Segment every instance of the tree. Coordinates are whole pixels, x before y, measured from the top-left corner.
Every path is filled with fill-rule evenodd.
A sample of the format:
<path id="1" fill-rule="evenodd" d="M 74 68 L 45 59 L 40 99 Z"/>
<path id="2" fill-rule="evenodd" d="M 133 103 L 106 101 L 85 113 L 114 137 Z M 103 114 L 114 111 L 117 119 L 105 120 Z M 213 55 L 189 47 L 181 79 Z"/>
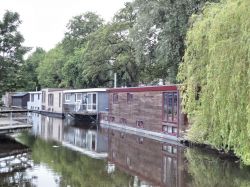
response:
<path id="1" fill-rule="evenodd" d="M 80 69 L 84 62 L 82 60 L 82 52 L 86 45 L 90 35 L 94 32 L 98 30 L 103 24 L 103 19 L 94 13 L 88 11 L 87 13 L 76 16 L 72 18 L 69 22 L 67 26 L 68 31 L 65 33 L 65 37 L 62 41 L 62 46 L 65 56 L 65 63 L 62 70 L 63 76 L 63 80 L 62 85 L 67 86 L 65 87 L 80 88 L 85 87 L 86 85 L 80 72 Z"/>
<path id="2" fill-rule="evenodd" d="M 82 74 L 88 85 L 95 86 L 113 86 L 113 74 L 117 72 L 118 81 L 118 85 L 127 86 L 134 86 L 138 84 L 139 78 L 139 67 L 135 60 L 135 50 L 133 46 L 131 38 L 129 37 L 130 31 L 134 24 L 136 18 L 136 14 L 133 8 L 131 3 L 127 3 L 124 8 L 119 11 L 114 17 L 113 21 L 101 28 L 90 36 L 87 44 L 83 54 L 83 59 L 84 63 L 82 67 Z"/>
<path id="3" fill-rule="evenodd" d="M 201 14 L 192 16 L 192 26 L 188 32 L 186 43 L 187 47 L 184 58 L 184 62 L 180 67 L 178 76 L 180 81 L 183 82 L 182 93 L 184 109 L 188 114 L 192 125 L 188 136 L 192 141 L 210 144 L 217 148 L 231 149 L 235 151 L 236 155 L 241 157 L 246 164 L 250 164 L 250 102 L 249 104 L 250 96 L 250 39 L 250 24 L 249 20 L 250 12 L 250 1 L 242 0 L 227 0 L 217 4 L 208 4 Z"/>
<path id="4" fill-rule="evenodd" d="M 133 5 L 137 12 L 137 17 L 136 22 L 131 32 L 136 52 L 136 59 L 143 67 L 142 81 L 150 82 L 156 79 L 162 79 L 169 82 L 174 83 L 176 82 L 176 78 L 178 67 L 182 60 L 185 48 L 184 41 L 189 24 L 188 20 L 191 15 L 201 10 L 205 2 L 210 1 L 216 1 L 214 0 L 139 0 L 135 0 Z"/>
<path id="5" fill-rule="evenodd" d="M 20 69 L 20 80 L 19 84 L 22 85 L 23 90 L 28 91 L 36 90 L 36 89 L 40 90 L 41 89 L 41 85 L 39 84 L 38 77 L 38 73 L 37 68 L 39 67 L 40 63 L 42 63 L 45 57 L 46 53 L 42 48 L 36 48 L 36 50 L 29 56 Z"/>
<path id="6" fill-rule="evenodd" d="M 63 40 L 62 43 L 63 48 L 66 54 L 71 53 L 69 54 L 73 54 L 75 49 L 82 47 L 84 43 L 88 40 L 88 36 L 92 33 L 94 32 L 103 25 L 103 19 L 99 17 L 99 16 L 92 12 L 87 12 L 87 13 L 76 16 L 71 19 L 67 25 L 67 31 Z"/>
<path id="7" fill-rule="evenodd" d="M 44 58 L 43 62 L 39 64 L 38 69 L 37 67 L 38 76 L 38 80 L 41 87 L 56 87 L 54 88 L 62 87 L 62 69 L 63 67 L 65 62 L 65 58 L 62 47 L 59 43 L 55 48 L 48 51 Z"/>
<path id="8" fill-rule="evenodd" d="M 24 39 L 23 37 L 18 30 L 18 28 L 21 23 L 19 16 L 19 14 L 15 12 L 6 11 L 3 17 L 3 19 L 0 23 L 0 94 L 4 92 L 5 91 L 12 91 L 18 88 L 16 75 L 18 70 L 23 62 L 23 56 L 28 50 L 28 48 L 22 46 Z"/>
<path id="9" fill-rule="evenodd" d="M 77 88 L 82 88 L 87 86 L 82 75 L 81 74 L 81 67 L 82 67 L 84 63 L 82 60 L 82 54 L 85 48 L 83 46 L 82 48 L 78 48 L 74 50 L 74 53 L 69 56 L 66 61 L 62 69 L 63 80 L 62 85 L 66 87 Z"/>

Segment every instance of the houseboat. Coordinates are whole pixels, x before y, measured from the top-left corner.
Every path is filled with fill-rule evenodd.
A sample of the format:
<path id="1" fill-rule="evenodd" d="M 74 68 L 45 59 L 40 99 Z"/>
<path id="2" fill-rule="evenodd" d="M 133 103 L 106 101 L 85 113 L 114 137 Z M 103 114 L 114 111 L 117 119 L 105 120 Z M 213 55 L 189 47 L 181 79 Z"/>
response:
<path id="1" fill-rule="evenodd" d="M 41 97 L 42 92 L 40 91 L 36 91 L 38 92 L 29 92 L 29 95 L 30 97 L 28 102 L 27 105 L 28 110 L 36 111 L 40 111 L 41 110 L 42 102 L 42 95 Z"/>
<path id="2" fill-rule="evenodd" d="M 167 86 L 138 87 L 128 88 L 115 88 L 107 90 L 109 97 L 109 111 L 106 113 L 102 113 L 100 121 L 101 125 L 107 125 L 113 128 L 124 129 L 127 131 L 136 132 L 144 134 L 153 138 L 157 137 L 163 138 L 167 138 L 173 140 L 177 140 L 181 138 L 183 133 L 187 127 L 187 121 L 185 115 L 181 113 L 180 101 L 180 97 L 177 85 L 171 85 Z"/>
<path id="3" fill-rule="evenodd" d="M 23 92 L 19 92 L 21 93 L 15 93 L 12 95 L 11 96 L 11 103 L 12 101 L 11 107 L 20 108 L 27 108 L 27 104 L 29 100 L 29 93 Z"/>
<path id="4" fill-rule="evenodd" d="M 42 96 L 41 109 L 41 113 L 46 115 L 50 115 L 56 117 L 62 117 L 64 116 L 63 107 L 63 91 L 66 89 L 54 88 L 47 88 L 41 90 Z"/>
<path id="5" fill-rule="evenodd" d="M 69 90 L 63 91 L 64 96 L 63 100 L 64 106 L 64 113 L 73 115 L 90 116 L 97 116 L 99 112 L 107 110 L 108 106 L 108 96 L 107 89 L 105 88 L 93 88 L 91 89 L 83 89 Z"/>

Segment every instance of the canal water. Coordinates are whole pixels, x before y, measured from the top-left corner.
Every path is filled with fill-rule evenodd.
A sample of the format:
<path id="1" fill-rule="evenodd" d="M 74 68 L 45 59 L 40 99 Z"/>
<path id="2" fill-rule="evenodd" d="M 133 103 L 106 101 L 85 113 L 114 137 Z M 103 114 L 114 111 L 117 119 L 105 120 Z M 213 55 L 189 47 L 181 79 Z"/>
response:
<path id="1" fill-rule="evenodd" d="M 187 148 L 183 146 L 177 145 L 173 142 L 161 141 L 153 140 L 139 135 L 123 132 L 105 127 L 97 127 L 93 124 L 90 124 L 70 119 L 63 120 L 33 113 L 29 115 L 27 122 L 33 124 L 32 130 L 16 134 L 13 134 L 11 138 L 7 136 L 0 136 L 0 185 L 5 187 L 12 186 L 63 187 L 246 187 L 250 186 L 250 169 L 242 165 L 236 160 L 227 159 L 213 153 L 196 148 Z"/>

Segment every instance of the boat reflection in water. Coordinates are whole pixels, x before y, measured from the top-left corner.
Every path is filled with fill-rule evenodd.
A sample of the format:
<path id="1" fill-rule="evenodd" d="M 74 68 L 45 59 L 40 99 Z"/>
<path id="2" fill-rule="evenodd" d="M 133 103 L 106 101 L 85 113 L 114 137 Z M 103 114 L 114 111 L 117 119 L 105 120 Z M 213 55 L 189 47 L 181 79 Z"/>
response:
<path id="1" fill-rule="evenodd" d="M 85 124 L 82 122 L 76 121 L 72 119 L 68 119 L 54 118 L 37 114 L 33 112 L 30 116 L 30 121 L 32 121 L 33 125 L 32 133 L 35 135 L 40 137 L 45 140 L 51 140 L 56 141 L 60 143 L 64 146 L 82 153 L 87 155 L 93 158 L 106 158 L 108 149 L 108 137 L 102 133 L 102 129 L 98 129 L 92 124 Z"/>
<path id="2" fill-rule="evenodd" d="M 108 158 L 110 167 L 114 170 L 114 166 L 121 170 L 134 176 L 131 186 L 166 186 L 170 187 L 185 186 L 185 181 L 187 177 L 185 169 L 184 148 L 180 146 L 173 142 L 162 142 L 139 136 L 135 134 L 130 134 L 112 129 L 108 129 L 109 139 L 109 147 L 108 151 L 109 155 Z"/>

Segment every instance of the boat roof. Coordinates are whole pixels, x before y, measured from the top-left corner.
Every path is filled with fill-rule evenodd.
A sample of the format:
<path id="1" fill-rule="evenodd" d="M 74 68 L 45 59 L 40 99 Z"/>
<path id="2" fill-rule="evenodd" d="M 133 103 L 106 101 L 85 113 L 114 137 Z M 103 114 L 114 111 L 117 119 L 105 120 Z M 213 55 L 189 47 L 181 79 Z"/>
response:
<path id="1" fill-rule="evenodd" d="M 86 89 L 80 89 L 66 90 L 62 92 L 65 93 L 82 93 L 85 92 L 83 93 L 88 92 L 106 92 L 107 90 L 107 88 L 90 88 Z"/>
<path id="2" fill-rule="evenodd" d="M 111 92 L 141 92 L 158 91 L 174 91 L 178 90 L 178 85 L 173 84 L 173 85 L 154 86 L 149 86 L 137 87 L 133 87 L 117 88 L 111 88 L 106 91 Z"/>
<path id="3" fill-rule="evenodd" d="M 11 96 L 18 97 L 22 97 L 28 94 L 27 92 L 24 92 L 20 93 L 16 93 Z"/>
<path id="4" fill-rule="evenodd" d="M 48 92 L 59 91 L 67 90 L 64 88 L 43 88 L 42 91 L 43 91 L 47 90 Z"/>
<path id="5" fill-rule="evenodd" d="M 41 94 L 43 92 L 39 91 L 34 91 L 30 92 L 27 93 L 31 94 Z"/>

